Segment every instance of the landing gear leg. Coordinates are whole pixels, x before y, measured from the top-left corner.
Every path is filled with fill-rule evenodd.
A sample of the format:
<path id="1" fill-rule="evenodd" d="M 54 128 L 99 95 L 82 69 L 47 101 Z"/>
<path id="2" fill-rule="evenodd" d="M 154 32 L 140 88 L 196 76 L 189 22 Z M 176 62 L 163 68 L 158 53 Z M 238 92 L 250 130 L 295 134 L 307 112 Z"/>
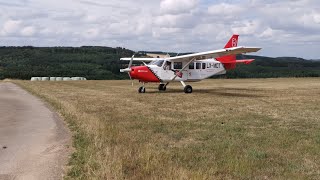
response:
<path id="1" fill-rule="evenodd" d="M 138 92 L 141 93 L 145 93 L 146 90 L 144 86 L 144 84 L 143 82 L 143 86 L 139 87 Z"/>
<path id="2" fill-rule="evenodd" d="M 192 91 L 192 86 L 188 85 L 187 85 L 182 81 L 180 81 L 181 83 L 184 87 L 184 92 L 187 93 L 192 93 L 193 89 Z"/>

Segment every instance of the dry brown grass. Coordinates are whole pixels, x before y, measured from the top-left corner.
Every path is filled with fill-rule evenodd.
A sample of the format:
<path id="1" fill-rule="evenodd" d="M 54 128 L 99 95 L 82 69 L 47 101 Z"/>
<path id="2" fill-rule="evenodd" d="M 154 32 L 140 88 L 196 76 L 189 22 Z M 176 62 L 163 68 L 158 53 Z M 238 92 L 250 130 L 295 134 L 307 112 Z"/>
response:
<path id="1" fill-rule="evenodd" d="M 51 103 L 65 118 L 74 132 L 74 144 L 77 150 L 69 162 L 72 167 L 67 178 L 86 179 L 254 179 L 320 179 L 320 78 L 306 78 L 296 79 L 283 79 L 209 80 L 192 84 L 195 92 L 191 94 L 184 94 L 180 84 L 169 84 L 167 92 L 159 93 L 155 84 L 147 85 L 147 94 L 137 94 L 138 83 L 132 88 L 129 81 L 91 81 L 69 82 L 41 82 L 15 81 L 20 85 Z"/>

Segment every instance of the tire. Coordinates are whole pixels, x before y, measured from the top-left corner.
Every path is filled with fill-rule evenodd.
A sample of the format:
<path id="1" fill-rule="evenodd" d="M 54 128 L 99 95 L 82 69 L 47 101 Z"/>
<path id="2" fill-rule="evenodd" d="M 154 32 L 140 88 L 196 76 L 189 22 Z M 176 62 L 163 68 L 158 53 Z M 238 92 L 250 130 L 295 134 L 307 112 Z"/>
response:
<path id="1" fill-rule="evenodd" d="M 164 86 L 162 90 L 165 91 L 166 91 L 166 86 Z"/>
<path id="2" fill-rule="evenodd" d="M 159 84 L 158 89 L 159 91 L 163 91 L 162 90 L 164 86 L 164 84 Z"/>
<path id="3" fill-rule="evenodd" d="M 187 93 L 192 93 L 192 86 L 188 85 L 186 85 L 184 89 L 184 92 Z"/>
<path id="4" fill-rule="evenodd" d="M 139 88 L 138 91 L 140 93 L 145 93 L 145 86 L 144 88 L 143 86 Z"/>
<path id="5" fill-rule="evenodd" d="M 159 88 L 158 86 L 159 91 L 166 91 L 166 87 L 165 84 L 159 84 Z"/>

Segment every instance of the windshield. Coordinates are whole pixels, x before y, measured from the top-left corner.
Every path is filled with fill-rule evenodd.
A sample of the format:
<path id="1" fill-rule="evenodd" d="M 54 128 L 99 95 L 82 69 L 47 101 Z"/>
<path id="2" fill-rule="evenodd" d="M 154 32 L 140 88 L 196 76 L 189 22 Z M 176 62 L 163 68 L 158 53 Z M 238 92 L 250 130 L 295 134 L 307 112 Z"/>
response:
<path id="1" fill-rule="evenodd" d="M 156 65 L 160 67 L 163 65 L 164 60 L 155 60 L 151 62 L 150 61 L 149 65 Z"/>

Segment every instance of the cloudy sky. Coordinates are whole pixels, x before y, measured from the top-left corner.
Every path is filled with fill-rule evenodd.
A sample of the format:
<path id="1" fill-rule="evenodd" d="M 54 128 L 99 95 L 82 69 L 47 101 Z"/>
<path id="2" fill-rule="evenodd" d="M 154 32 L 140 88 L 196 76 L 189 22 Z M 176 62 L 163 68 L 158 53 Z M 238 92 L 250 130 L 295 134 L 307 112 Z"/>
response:
<path id="1" fill-rule="evenodd" d="M 257 55 L 276 56 L 293 56 L 320 59 L 320 0 L 314 0 L 215 0 L 80 0 L 0 0 L 0 46 L 20 46 L 24 45 L 43 46 L 74 46 L 91 45 L 116 47 L 120 46 L 135 50 L 154 50 L 184 52 L 189 51 L 196 52 L 222 48 L 226 42 L 233 33 L 240 34 L 239 45 L 259 46 L 264 49 Z"/>

